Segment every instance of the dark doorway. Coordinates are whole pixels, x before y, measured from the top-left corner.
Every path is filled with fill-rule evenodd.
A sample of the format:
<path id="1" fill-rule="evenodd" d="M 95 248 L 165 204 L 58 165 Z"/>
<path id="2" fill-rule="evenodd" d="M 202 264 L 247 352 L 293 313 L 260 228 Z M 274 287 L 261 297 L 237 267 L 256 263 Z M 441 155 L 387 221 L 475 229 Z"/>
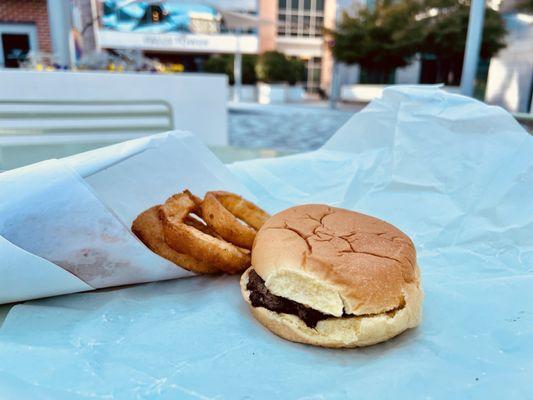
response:
<path id="1" fill-rule="evenodd" d="M 456 86 L 460 85 L 462 70 L 462 58 L 455 58 L 439 57 L 433 54 L 421 54 L 420 83 L 425 84 L 444 83 L 445 85 Z"/>
<path id="2" fill-rule="evenodd" d="M 21 62 L 25 60 L 30 49 L 30 39 L 28 34 L 23 34 L 3 33 L 1 37 L 3 49 L 4 65 L 7 68 L 18 68 Z"/>
<path id="3" fill-rule="evenodd" d="M 420 77 L 419 82 L 422 84 L 426 84 L 443 83 L 437 81 L 437 73 L 438 67 L 436 57 L 432 55 L 423 55 L 421 59 Z"/>

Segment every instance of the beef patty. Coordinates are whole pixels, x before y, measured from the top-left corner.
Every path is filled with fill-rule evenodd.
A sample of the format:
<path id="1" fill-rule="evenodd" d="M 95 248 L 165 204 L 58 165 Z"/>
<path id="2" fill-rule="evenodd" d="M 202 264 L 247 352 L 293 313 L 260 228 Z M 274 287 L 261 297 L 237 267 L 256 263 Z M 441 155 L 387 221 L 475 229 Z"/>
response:
<path id="1" fill-rule="evenodd" d="M 289 314 L 297 316 L 310 328 L 315 328 L 318 322 L 325 319 L 338 318 L 330 314 L 326 314 L 289 299 L 272 294 L 265 285 L 264 281 L 252 268 L 248 276 L 248 281 L 246 288 L 250 293 L 249 299 L 253 307 L 262 307 L 274 312 Z M 397 311 L 401 310 L 406 304 L 404 299 L 401 299 L 399 306 L 393 309 L 383 313 L 355 315 L 345 313 L 339 318 L 363 317 L 370 317 L 378 315 L 385 315 L 389 317 L 393 317 Z"/>
<path id="2" fill-rule="evenodd" d="M 249 297 L 253 307 L 263 307 L 271 311 L 288 314 L 295 315 L 302 319 L 307 326 L 311 328 L 316 328 L 318 321 L 331 318 L 335 318 L 335 316 L 323 313 L 308 307 L 295 301 L 272 294 L 265 285 L 264 280 L 252 269 L 249 274 L 246 289 L 251 292 Z"/>

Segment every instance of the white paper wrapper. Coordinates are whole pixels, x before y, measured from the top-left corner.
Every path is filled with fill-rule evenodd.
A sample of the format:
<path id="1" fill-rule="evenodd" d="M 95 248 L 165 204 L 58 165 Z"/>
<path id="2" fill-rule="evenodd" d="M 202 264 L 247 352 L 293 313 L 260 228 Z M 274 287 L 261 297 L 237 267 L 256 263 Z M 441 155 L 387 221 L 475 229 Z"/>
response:
<path id="1" fill-rule="evenodd" d="M 451 399 L 533 399 L 533 239 L 533 139 L 503 110 L 432 88 L 402 87 L 387 89 L 382 97 L 349 121 L 322 149 L 316 152 L 279 159 L 244 162 L 231 166 L 231 170 L 256 196 L 260 204 L 272 212 L 302 202 L 323 202 L 339 205 L 390 220 L 415 240 L 425 293 L 423 325 L 381 345 L 352 350 L 327 350 L 287 342 L 271 334 L 252 318 L 239 292 L 237 277 L 198 277 L 131 287 L 113 291 L 84 293 L 16 305 L 0 330 L 0 397 L 8 399 L 29 398 L 84 398 L 305 399 Z"/>
<path id="2" fill-rule="evenodd" d="M 0 232 L 1 238 L 0 259 L 8 261 L 0 265 L 0 275 L 9 278 L 0 280 L 0 302 L 8 302 L 106 287 L 190 276 L 188 272 L 151 252 L 130 231 L 131 222 L 143 210 L 162 202 L 170 195 L 186 187 L 200 195 L 211 188 L 226 189 L 253 197 L 192 134 L 174 132 L 131 141 L 60 160 L 51 160 L 0 174 L 0 188 L 5 195 L 0 201 Z"/>

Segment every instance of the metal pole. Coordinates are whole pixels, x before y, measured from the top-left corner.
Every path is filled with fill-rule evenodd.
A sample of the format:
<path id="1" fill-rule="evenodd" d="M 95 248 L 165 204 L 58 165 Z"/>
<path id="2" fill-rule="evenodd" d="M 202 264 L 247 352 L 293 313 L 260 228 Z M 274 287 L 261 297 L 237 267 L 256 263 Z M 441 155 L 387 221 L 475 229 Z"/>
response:
<path id="1" fill-rule="evenodd" d="M 336 60 L 334 60 L 333 65 L 330 94 L 329 99 L 329 106 L 331 109 L 335 109 L 337 104 L 339 92 L 340 75 L 339 70 L 339 62 Z"/>
<path id="2" fill-rule="evenodd" d="M 96 52 L 100 52 L 99 35 L 100 22 L 98 16 L 99 18 L 99 12 L 98 7 L 97 0 L 91 0 L 91 13 L 93 17 L 93 21 L 94 21 L 92 29 L 93 35 L 93 41 L 94 49 L 92 49 Z"/>
<path id="3" fill-rule="evenodd" d="M 236 51 L 234 59 L 234 89 L 233 102 L 239 102 L 241 97 L 242 75 L 242 55 L 240 47 L 240 28 L 236 28 Z"/>
<path id="4" fill-rule="evenodd" d="M 70 54 L 71 50 L 70 41 L 70 36 L 72 24 L 71 15 L 70 2 L 65 0 L 47 1 L 48 9 L 47 7 L 48 13 L 52 46 L 55 61 L 61 66 L 66 67 L 70 66 L 71 62 L 71 58 Z"/>
<path id="5" fill-rule="evenodd" d="M 461 94 L 468 96 L 473 96 L 474 92 L 474 86 L 480 51 L 484 21 L 485 7 L 485 0 L 471 0 L 468 30 L 463 65 L 461 81 Z"/>

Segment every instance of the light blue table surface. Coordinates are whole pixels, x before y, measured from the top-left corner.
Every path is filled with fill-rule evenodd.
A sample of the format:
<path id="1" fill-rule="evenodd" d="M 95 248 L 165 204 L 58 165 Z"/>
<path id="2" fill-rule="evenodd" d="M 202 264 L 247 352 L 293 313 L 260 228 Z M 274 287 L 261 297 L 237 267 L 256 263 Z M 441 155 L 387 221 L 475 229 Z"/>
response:
<path id="1" fill-rule="evenodd" d="M 256 160 L 233 164 L 229 170 L 257 197 L 257 202 L 272 212 L 296 204 L 322 202 L 382 217 L 407 233 L 416 245 L 425 294 L 423 322 L 419 327 L 385 343 L 361 349 L 329 350 L 288 342 L 273 335 L 252 318 L 240 294 L 237 277 L 197 277 L 45 299 L 14 306 L 0 329 L 0 399 L 190 399 L 529 399 L 533 398 L 533 207 L 533 140 L 506 111 L 429 87 L 414 86 L 385 89 L 384 96 L 353 117 L 319 152 L 266 160 Z"/>

